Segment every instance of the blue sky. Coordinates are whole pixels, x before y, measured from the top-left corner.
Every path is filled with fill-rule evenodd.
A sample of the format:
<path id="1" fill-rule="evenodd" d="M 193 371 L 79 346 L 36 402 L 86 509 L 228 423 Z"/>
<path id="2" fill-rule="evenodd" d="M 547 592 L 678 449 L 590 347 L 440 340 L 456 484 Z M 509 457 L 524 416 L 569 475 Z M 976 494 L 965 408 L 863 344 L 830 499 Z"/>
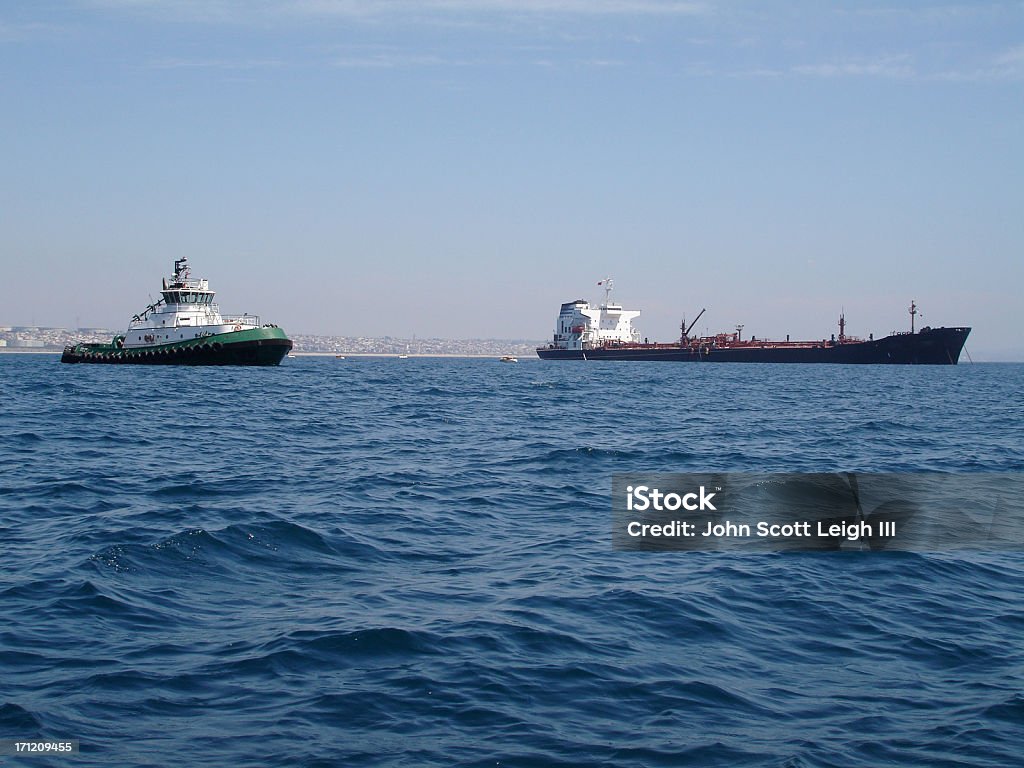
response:
<path id="1" fill-rule="evenodd" d="M 644 312 L 637 325 L 652 339 L 674 338 L 682 315 L 708 308 L 699 330 L 720 331 L 741 322 L 757 336 L 823 337 L 843 307 L 853 334 L 883 334 L 907 324 L 906 306 L 915 298 L 928 325 L 974 325 L 968 352 L 985 359 L 1024 359 L 1019 323 L 1024 279 L 1024 6 L 1019 2 L 966 3 L 676 2 L 669 0 L 330 0 L 229 2 L 224 0 L 45 0 L 0 4 L 0 142 L 0 243 L 5 277 L 0 293 L 0 323 L 121 326 L 148 301 L 175 258 L 188 254 L 197 274 L 211 278 L 224 310 L 255 312 L 295 333 L 546 339 L 561 301 L 599 296 L 598 279 L 614 276 L 619 300 Z"/>

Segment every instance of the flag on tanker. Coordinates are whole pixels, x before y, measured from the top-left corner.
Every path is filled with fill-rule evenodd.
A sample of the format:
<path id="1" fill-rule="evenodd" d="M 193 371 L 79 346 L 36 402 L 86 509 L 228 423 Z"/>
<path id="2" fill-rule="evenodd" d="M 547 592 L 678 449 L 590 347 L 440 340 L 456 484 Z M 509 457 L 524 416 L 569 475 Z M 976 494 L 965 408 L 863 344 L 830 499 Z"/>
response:
<path id="1" fill-rule="evenodd" d="M 603 279 L 602 281 L 598 281 L 597 284 L 599 286 L 603 284 L 604 283 Z"/>

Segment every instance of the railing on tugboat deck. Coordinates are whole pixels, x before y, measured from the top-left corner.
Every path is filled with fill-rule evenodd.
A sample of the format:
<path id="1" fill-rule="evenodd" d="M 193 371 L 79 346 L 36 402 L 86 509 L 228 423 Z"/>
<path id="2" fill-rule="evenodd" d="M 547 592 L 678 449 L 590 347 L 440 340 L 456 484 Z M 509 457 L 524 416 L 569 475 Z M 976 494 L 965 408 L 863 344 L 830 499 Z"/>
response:
<path id="1" fill-rule="evenodd" d="M 223 315 L 222 320 L 224 324 L 248 326 L 259 328 L 260 326 L 260 320 L 259 316 L 245 314 L 240 316 L 235 316 Z"/>
<path id="2" fill-rule="evenodd" d="M 165 278 L 168 288 L 165 290 L 191 290 L 214 293 L 208 289 L 208 281 L 205 279 L 185 279 L 179 280 L 172 277 Z"/>

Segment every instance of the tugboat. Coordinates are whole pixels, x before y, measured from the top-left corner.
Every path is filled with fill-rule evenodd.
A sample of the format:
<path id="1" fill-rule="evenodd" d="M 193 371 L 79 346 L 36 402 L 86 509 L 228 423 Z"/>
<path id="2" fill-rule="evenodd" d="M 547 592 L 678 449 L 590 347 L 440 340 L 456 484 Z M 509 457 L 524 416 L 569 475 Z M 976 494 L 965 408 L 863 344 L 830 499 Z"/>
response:
<path id="1" fill-rule="evenodd" d="M 548 360 L 624 360 L 702 362 L 821 363 L 876 364 L 957 364 L 971 327 L 926 327 L 915 331 L 916 301 L 910 304 L 910 332 L 893 332 L 888 336 L 875 340 L 872 334 L 867 340 L 847 335 L 845 315 L 840 314 L 838 339 L 834 333 L 830 339 L 806 341 L 742 339 L 743 325 L 737 325 L 735 333 L 721 333 L 705 337 L 691 336 L 690 332 L 704 313 L 704 308 L 689 326 L 682 322 L 679 341 L 667 343 L 650 343 L 642 339 L 631 322 L 640 315 L 640 310 L 627 310 L 611 301 L 612 279 L 605 279 L 597 284 L 605 286 L 605 301 L 596 307 L 582 299 L 562 304 L 552 342 L 536 350 L 538 357 Z"/>
<path id="2" fill-rule="evenodd" d="M 191 279 L 187 256 L 174 261 L 174 276 L 162 280 L 161 298 L 133 317 L 125 333 L 114 337 L 109 344 L 77 344 L 66 346 L 60 362 L 68 363 L 211 365 L 278 365 L 293 345 L 282 329 L 272 324 L 261 325 L 259 317 L 254 315 L 222 316 L 207 279 Z"/>

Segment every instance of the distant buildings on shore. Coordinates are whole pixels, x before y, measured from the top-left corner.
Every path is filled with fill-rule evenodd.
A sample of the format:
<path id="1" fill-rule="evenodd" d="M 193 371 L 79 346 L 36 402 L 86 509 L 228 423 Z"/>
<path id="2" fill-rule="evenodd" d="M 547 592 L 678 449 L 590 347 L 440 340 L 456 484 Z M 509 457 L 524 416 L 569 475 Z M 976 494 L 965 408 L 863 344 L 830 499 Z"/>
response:
<path id="1" fill-rule="evenodd" d="M 473 339 L 454 340 L 431 338 L 422 338 L 409 339 L 397 337 L 348 337 L 296 334 L 291 336 L 295 344 L 294 351 L 298 353 L 309 352 L 344 354 L 399 354 L 422 355 L 500 355 L 506 354 L 523 355 L 533 352 L 540 343 L 525 340 Z"/>
<path id="2" fill-rule="evenodd" d="M 58 351 L 73 340 L 89 342 L 109 342 L 113 335 L 112 331 L 96 328 L 84 328 L 73 331 L 63 328 L 31 326 L 0 326 L 0 348 L 15 349 L 37 349 Z"/>
<path id="3" fill-rule="evenodd" d="M 367 337 L 348 337 L 323 335 L 291 334 L 296 353 L 448 355 L 529 355 L 542 343 L 528 340 L 472 339 L 455 340 L 431 338 Z M 95 343 L 109 342 L 118 331 L 100 328 L 81 328 L 74 330 L 62 328 L 27 326 L 0 326 L 0 349 L 19 350 L 62 351 L 65 345 L 78 342 Z"/>

